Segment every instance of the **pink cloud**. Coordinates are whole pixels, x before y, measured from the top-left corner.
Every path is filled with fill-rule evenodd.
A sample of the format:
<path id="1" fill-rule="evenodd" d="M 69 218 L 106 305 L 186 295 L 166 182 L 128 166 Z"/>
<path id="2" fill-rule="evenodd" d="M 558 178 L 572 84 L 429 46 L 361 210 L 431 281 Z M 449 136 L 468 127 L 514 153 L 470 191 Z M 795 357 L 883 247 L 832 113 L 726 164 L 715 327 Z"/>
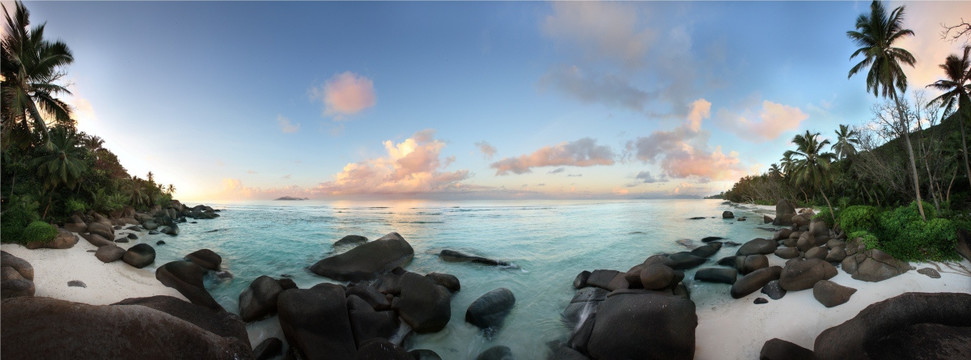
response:
<path id="1" fill-rule="evenodd" d="M 461 188 L 461 182 L 469 177 L 468 169 L 449 172 L 441 171 L 455 159 L 451 157 L 441 159 L 441 151 L 446 143 L 434 138 L 434 130 L 426 130 L 415 133 L 412 137 L 398 143 L 389 140 L 383 143 L 387 156 L 347 164 L 342 171 L 334 176 L 334 180 L 322 183 L 311 191 L 328 195 L 342 195 L 400 193 L 417 193 L 446 191 Z"/>
<path id="2" fill-rule="evenodd" d="M 554 146 L 546 146 L 528 155 L 522 155 L 516 158 L 505 158 L 491 164 L 490 167 L 496 169 L 496 175 L 506 175 L 510 172 L 520 174 L 531 172 L 531 168 L 549 166 L 573 166 L 584 167 L 598 165 L 614 165 L 615 154 L 609 147 L 596 145 L 596 140 L 589 138 L 583 138 L 572 142 L 558 144 Z"/>
<path id="3" fill-rule="evenodd" d="M 485 157 L 491 160 L 497 151 L 495 147 L 485 141 L 481 141 L 474 144 Z"/>
<path id="4" fill-rule="evenodd" d="M 763 140 L 773 140 L 787 132 L 798 129 L 802 121 L 808 119 L 808 115 L 796 107 L 776 103 L 763 99 L 761 111 L 757 117 L 761 120 L 756 121 L 750 120 L 751 114 L 747 111 L 741 115 L 734 114 L 726 110 L 719 111 L 722 124 L 730 130 L 738 134 L 743 138 L 750 141 Z"/>
<path id="5" fill-rule="evenodd" d="M 644 56 L 657 37 L 654 31 L 639 24 L 639 17 L 635 8 L 627 4 L 611 2 L 553 2 L 553 14 L 547 16 L 543 25 L 543 30 L 546 35 L 586 50 L 586 56 L 593 58 L 605 57 L 617 60 L 628 66 L 638 66 L 642 64 Z"/>
<path id="6" fill-rule="evenodd" d="M 311 96 L 322 101 L 325 105 L 323 116 L 333 116 L 339 120 L 344 116 L 357 113 L 376 104 L 376 97 L 372 80 L 348 71 L 336 75 L 327 81 L 321 89 L 315 88 L 311 89 Z"/>

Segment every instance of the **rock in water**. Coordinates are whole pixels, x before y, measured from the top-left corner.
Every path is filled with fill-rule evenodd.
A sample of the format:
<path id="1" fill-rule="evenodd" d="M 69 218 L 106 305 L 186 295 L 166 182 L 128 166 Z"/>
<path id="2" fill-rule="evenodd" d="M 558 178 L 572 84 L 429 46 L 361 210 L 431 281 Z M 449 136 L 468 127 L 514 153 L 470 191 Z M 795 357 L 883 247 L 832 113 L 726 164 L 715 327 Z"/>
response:
<path id="1" fill-rule="evenodd" d="M 277 305 L 280 325 L 290 346 L 296 348 L 303 359 L 355 359 L 357 350 L 351 328 L 344 292 L 339 286 L 331 284 L 322 284 L 310 289 L 292 289 L 284 291 L 279 295 Z"/>
<path id="2" fill-rule="evenodd" d="M 203 284 L 203 276 L 206 271 L 194 263 L 186 261 L 174 261 L 165 264 L 157 269 L 155 274 L 157 279 L 166 286 L 174 288 L 193 303 L 216 310 L 224 310 L 212 297 L 205 288 Z"/>
<path id="3" fill-rule="evenodd" d="M 462 288 L 458 278 L 454 275 L 442 273 L 433 273 L 435 272 L 424 275 L 428 278 L 432 280 L 436 283 L 446 288 L 453 293 L 458 291 Z"/>
<path id="4" fill-rule="evenodd" d="M 971 312 L 971 293 L 906 293 L 868 306 L 851 319 L 837 326 L 825 330 L 814 340 L 814 351 L 817 359 L 911 359 L 966 358 L 971 352 Z"/>
<path id="5" fill-rule="evenodd" d="M 358 235 L 347 235 L 335 242 L 332 246 L 338 247 L 336 246 L 355 245 L 368 242 L 367 237 L 362 236 Z"/>
<path id="6" fill-rule="evenodd" d="M 602 304 L 597 314 L 587 346 L 589 356 L 598 359 L 692 359 L 694 354 L 697 319 L 694 302 L 683 298 L 649 291 L 630 290 L 611 293 Z"/>
<path id="7" fill-rule="evenodd" d="M 445 249 L 440 252 L 439 256 L 443 261 L 450 262 L 470 262 L 493 266 L 509 266 L 508 262 L 491 259 L 478 256 L 465 254 L 454 250 Z"/>
<path id="8" fill-rule="evenodd" d="M 251 283 L 239 296 L 239 312 L 244 322 L 248 322 L 260 319 L 276 312 L 277 300 L 278 296 L 283 290 L 279 283 L 274 279 L 267 276 L 260 276 Z"/>
<path id="9" fill-rule="evenodd" d="M 413 357 L 403 348 L 384 339 L 375 339 L 368 342 L 359 348 L 356 360 L 413 360 Z"/>
<path id="10" fill-rule="evenodd" d="M 760 289 L 771 281 L 778 279 L 783 269 L 778 266 L 772 266 L 754 271 L 739 279 L 734 283 L 730 291 L 730 295 L 736 299 L 743 297 Z"/>
<path id="11" fill-rule="evenodd" d="M 400 326 L 399 325 L 398 317 L 395 312 L 390 310 L 384 311 L 375 311 L 368 302 L 355 295 L 351 295 L 347 297 L 348 311 L 353 334 L 358 348 L 367 343 L 375 339 L 387 339 L 393 337 Z"/>
<path id="12" fill-rule="evenodd" d="M 719 268 L 701 268 L 695 274 L 695 280 L 709 282 L 717 283 L 734 284 L 737 279 L 737 270 L 733 269 Z"/>
<path id="13" fill-rule="evenodd" d="M 209 249 L 201 249 L 187 255 L 186 259 L 206 269 L 217 271 L 219 271 L 222 259 L 220 255 Z"/>
<path id="14" fill-rule="evenodd" d="M 141 243 L 143 244 L 137 244 L 128 249 L 123 256 L 122 259 L 125 263 L 137 268 L 142 268 L 154 262 L 156 254 L 154 248 L 147 244 Z"/>
<path id="15" fill-rule="evenodd" d="M 397 303 L 397 309 L 401 318 L 413 328 L 416 333 L 427 333 L 436 332 L 444 328 L 450 319 L 451 313 L 450 301 L 451 296 L 449 291 L 426 277 L 410 272 L 403 273 L 399 281 L 401 292 L 400 297 Z"/>
<path id="16" fill-rule="evenodd" d="M 465 316 L 466 321 L 482 329 L 492 328 L 495 329 L 501 327 L 504 319 L 509 313 L 515 304 L 515 296 L 509 289 L 503 288 L 499 288 L 486 293 L 474 301 L 469 307 Z"/>
<path id="17" fill-rule="evenodd" d="M 475 360 L 514 360 L 511 349 L 505 346 L 494 346 L 484 351 L 477 356 Z"/>
<path id="18" fill-rule="evenodd" d="M 314 273 L 340 281 L 360 281 L 374 279 L 379 275 L 400 266 L 404 266 L 411 262 L 414 255 L 414 249 L 398 233 L 392 232 L 374 241 L 368 242 L 344 253 L 332 256 L 319 261 L 310 268 Z"/>
<path id="19" fill-rule="evenodd" d="M 170 314 L 144 306 L 134 305 L 109 305 L 97 306 L 48 298 L 22 297 L 3 301 L 0 313 L 3 329 L 0 339 L 4 358 L 15 359 L 41 358 L 46 359 L 111 359 L 124 358 L 163 359 L 251 359 L 253 354 L 247 342 L 233 337 L 221 336 Z"/>
<path id="20" fill-rule="evenodd" d="M 723 219 L 729 219 L 734 218 L 734 214 L 730 211 L 723 211 L 722 216 Z"/>

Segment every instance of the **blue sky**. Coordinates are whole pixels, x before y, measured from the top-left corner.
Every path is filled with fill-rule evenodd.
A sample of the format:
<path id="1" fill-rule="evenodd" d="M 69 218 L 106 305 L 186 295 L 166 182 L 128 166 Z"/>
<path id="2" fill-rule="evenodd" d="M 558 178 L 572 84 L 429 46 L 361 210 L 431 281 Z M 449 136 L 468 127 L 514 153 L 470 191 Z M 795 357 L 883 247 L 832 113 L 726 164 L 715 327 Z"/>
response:
<path id="1" fill-rule="evenodd" d="M 68 70 L 79 129 L 101 136 L 132 174 L 142 176 L 151 169 L 159 182 L 176 185 L 178 198 L 190 200 L 265 199 L 288 194 L 322 199 L 354 197 L 527 198 L 653 197 L 713 194 L 727 189 L 741 176 L 765 171 L 789 146 L 791 136 L 809 129 L 830 137 L 837 124 L 865 125 L 875 99 L 866 93 L 863 76 L 847 80 L 853 44 L 844 36 L 869 2 L 638 2 L 634 3 L 456 2 L 335 3 L 331 2 L 27 2 L 34 22 L 47 21 L 47 35 L 67 42 L 77 59 Z M 908 2 L 905 23 L 917 36 L 900 44 L 918 56 L 918 67 L 908 70 L 912 88 L 922 88 L 938 78 L 937 64 L 963 44 L 940 40 L 940 22 L 953 23 L 971 10 L 968 2 Z"/>

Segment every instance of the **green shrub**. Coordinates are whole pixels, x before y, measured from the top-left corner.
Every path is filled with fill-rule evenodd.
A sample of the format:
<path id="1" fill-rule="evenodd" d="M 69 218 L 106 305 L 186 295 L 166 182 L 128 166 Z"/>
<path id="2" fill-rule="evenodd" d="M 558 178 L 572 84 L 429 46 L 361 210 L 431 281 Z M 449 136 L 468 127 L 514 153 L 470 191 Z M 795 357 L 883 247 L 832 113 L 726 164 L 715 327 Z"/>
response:
<path id="1" fill-rule="evenodd" d="M 849 234 L 849 239 L 861 238 L 863 243 L 867 249 L 872 249 L 879 248 L 879 242 L 877 237 L 872 234 L 868 231 L 864 230 L 860 230 Z"/>
<path id="2" fill-rule="evenodd" d="M 58 234 L 57 228 L 43 221 L 32 221 L 23 231 L 23 235 L 20 241 L 24 244 L 37 241 L 38 242 L 46 243 L 55 238 Z"/>
<path id="3" fill-rule="evenodd" d="M 957 225 L 950 219 L 936 218 L 936 212 L 925 203 L 925 211 L 928 221 L 921 220 L 916 203 L 912 203 L 908 206 L 886 211 L 878 215 L 877 236 L 880 240 L 880 248 L 898 259 L 923 261 L 928 260 L 940 261 L 954 259 L 958 256 L 954 249 Z"/>
<path id="4" fill-rule="evenodd" d="M 21 196 L 16 195 L 11 197 L 9 203 L 4 210 L 0 219 L 0 238 L 4 242 L 21 243 L 25 227 L 32 222 L 41 218 L 38 214 L 39 203 L 27 195 Z"/>
<path id="5" fill-rule="evenodd" d="M 75 198 L 71 198 L 66 201 L 65 205 L 65 209 L 68 214 L 83 213 L 88 209 L 87 203 L 81 200 Z"/>
<path id="6" fill-rule="evenodd" d="M 841 228 L 844 232 L 849 233 L 860 231 L 875 231 L 877 224 L 877 210 L 871 206 L 858 205 L 854 206 L 850 206 L 840 211 L 838 219 Z"/>
<path id="7" fill-rule="evenodd" d="M 831 216 L 830 211 L 828 207 L 824 207 L 820 212 L 813 217 L 813 221 L 814 220 L 824 221 L 826 223 L 827 227 L 832 228 L 834 225 L 833 220 L 834 216 Z M 834 210 L 835 213 L 835 218 L 839 218 L 841 211 L 839 210 Z"/>

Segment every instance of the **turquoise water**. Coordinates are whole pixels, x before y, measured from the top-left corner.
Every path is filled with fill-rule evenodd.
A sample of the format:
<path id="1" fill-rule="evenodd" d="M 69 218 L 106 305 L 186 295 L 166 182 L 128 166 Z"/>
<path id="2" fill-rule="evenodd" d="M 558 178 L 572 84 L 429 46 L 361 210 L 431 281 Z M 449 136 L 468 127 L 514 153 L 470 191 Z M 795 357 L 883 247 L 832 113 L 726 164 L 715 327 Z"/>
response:
<path id="1" fill-rule="evenodd" d="M 222 210 L 220 218 L 182 225 L 180 236 L 153 235 L 143 240 L 153 245 L 161 239 L 168 244 L 157 247 L 157 265 L 176 260 L 193 251 L 206 247 L 223 256 L 223 266 L 235 275 L 231 280 L 207 279 L 207 288 L 227 310 L 238 311 L 238 295 L 259 275 L 278 277 L 288 273 L 302 289 L 329 280 L 309 272 L 306 268 L 334 251 L 332 244 L 345 235 L 356 234 L 375 239 L 393 230 L 401 234 L 415 249 L 415 258 L 406 270 L 421 273 L 440 272 L 453 274 L 460 279 L 462 290 L 452 296 L 452 318 L 445 330 L 435 334 L 409 336 L 405 348 L 429 348 L 448 359 L 474 358 L 480 351 L 495 345 L 508 345 L 519 359 L 542 359 L 549 353 L 547 342 L 565 340 L 570 331 L 561 323 L 560 314 L 573 295 L 572 280 L 582 270 L 613 269 L 624 271 L 655 253 L 686 250 L 677 240 L 692 239 L 697 247 L 704 236 L 721 236 L 738 243 L 771 235 L 761 223 L 763 209 L 734 207 L 719 200 L 635 200 L 617 201 L 431 202 L 414 201 L 366 202 L 277 201 L 254 203 L 209 204 Z M 487 339 L 477 328 L 464 322 L 465 309 L 479 296 L 498 287 L 510 288 L 518 300 L 500 332 Z M 463 263 L 445 263 L 436 256 L 445 247 L 513 263 L 516 267 L 501 268 Z M 690 270 L 685 281 L 700 307 L 728 300 L 728 284 L 694 284 Z M 277 333 L 275 318 L 249 325 L 252 339 Z M 724 209 L 749 218 L 746 222 L 720 219 Z M 735 248 L 724 248 L 709 261 L 734 254 Z M 687 219 L 705 215 L 703 220 Z"/>

